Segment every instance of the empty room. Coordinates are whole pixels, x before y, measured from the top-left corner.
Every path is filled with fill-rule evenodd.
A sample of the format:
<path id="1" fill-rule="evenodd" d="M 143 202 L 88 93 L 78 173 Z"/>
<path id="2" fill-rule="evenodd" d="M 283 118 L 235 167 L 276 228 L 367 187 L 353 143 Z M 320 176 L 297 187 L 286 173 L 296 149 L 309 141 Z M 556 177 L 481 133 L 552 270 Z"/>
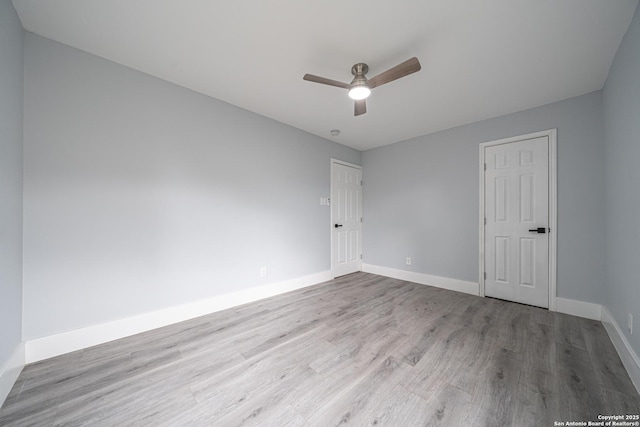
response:
<path id="1" fill-rule="evenodd" d="M 293 1 L 161 1 L 0 0 L 0 426 L 640 426 L 640 9 L 636 0 Z"/>

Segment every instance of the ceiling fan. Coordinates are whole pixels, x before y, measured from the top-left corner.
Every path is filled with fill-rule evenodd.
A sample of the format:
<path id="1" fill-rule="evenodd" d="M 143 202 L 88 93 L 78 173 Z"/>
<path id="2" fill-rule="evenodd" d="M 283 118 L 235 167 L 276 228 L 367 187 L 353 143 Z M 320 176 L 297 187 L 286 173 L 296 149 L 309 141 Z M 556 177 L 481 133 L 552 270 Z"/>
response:
<path id="1" fill-rule="evenodd" d="M 351 71 L 355 78 L 349 84 L 309 74 L 305 74 L 303 80 L 344 88 L 349 90 L 349 97 L 355 100 L 354 116 L 358 116 L 366 113 L 366 99 L 374 88 L 414 73 L 422 69 L 417 57 L 413 57 L 408 60 L 367 80 L 365 76 L 369 69 L 368 65 L 364 63 L 358 63 L 352 66 Z"/>

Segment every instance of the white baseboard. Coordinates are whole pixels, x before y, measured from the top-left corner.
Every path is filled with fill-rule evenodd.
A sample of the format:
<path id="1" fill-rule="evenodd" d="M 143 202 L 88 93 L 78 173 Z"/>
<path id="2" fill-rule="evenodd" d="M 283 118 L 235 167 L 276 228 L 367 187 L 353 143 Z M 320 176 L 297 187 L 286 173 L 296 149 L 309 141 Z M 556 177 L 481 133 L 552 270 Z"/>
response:
<path id="1" fill-rule="evenodd" d="M 556 297 L 556 311 L 561 313 L 568 314 L 589 319 L 601 321 L 602 319 L 602 305 L 575 300 Z"/>
<path id="2" fill-rule="evenodd" d="M 25 364 L 25 347 L 24 342 L 20 342 L 14 351 L 12 357 L 0 368 L 0 407 L 1 407 L 15 383 Z"/>
<path id="3" fill-rule="evenodd" d="M 606 306 L 602 306 L 602 323 L 619 355 L 636 389 L 640 394 L 640 358 L 635 352 L 626 338 L 616 321 L 608 310 Z"/>
<path id="4" fill-rule="evenodd" d="M 417 283 L 461 292 L 473 295 L 479 295 L 479 284 L 474 282 L 465 281 L 404 270 L 368 264 L 362 264 L 362 271 L 374 274 Z M 556 298 L 556 311 L 562 313 L 595 320 L 602 320 L 601 305 L 569 299 L 561 298 Z"/>
<path id="5" fill-rule="evenodd" d="M 26 363 L 31 363 L 136 334 L 201 316 L 229 308 L 331 280 L 333 276 L 329 270 L 310 275 L 226 294 L 188 304 L 172 307 L 127 318 L 44 337 L 26 341 Z"/>
<path id="6" fill-rule="evenodd" d="M 479 283 L 465 281 L 415 272 L 374 265 L 368 264 L 363 264 L 361 270 L 365 272 L 412 282 L 461 292 L 473 295 L 479 295 Z"/>

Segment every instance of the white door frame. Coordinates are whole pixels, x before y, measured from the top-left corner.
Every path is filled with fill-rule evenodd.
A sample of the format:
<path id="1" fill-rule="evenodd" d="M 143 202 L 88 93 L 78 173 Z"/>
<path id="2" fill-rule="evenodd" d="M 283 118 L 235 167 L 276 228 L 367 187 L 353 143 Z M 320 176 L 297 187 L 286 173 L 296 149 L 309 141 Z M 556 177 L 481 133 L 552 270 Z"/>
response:
<path id="1" fill-rule="evenodd" d="M 333 228 L 334 224 L 333 211 L 332 203 L 334 183 L 333 174 L 333 165 L 338 164 L 358 169 L 362 172 L 362 166 L 337 159 L 331 158 L 330 161 L 330 176 L 331 174 L 330 183 L 330 223 L 329 227 L 330 235 L 330 243 L 331 249 L 330 253 L 331 259 L 331 273 L 333 278 L 335 278 L 334 253 Z M 361 252 L 361 265 L 360 269 L 362 270 L 362 226 L 359 235 L 359 245 Z M 362 211 L 362 193 L 361 191 L 360 199 L 359 204 L 360 202 L 361 213 Z"/>
<path id="2" fill-rule="evenodd" d="M 485 297 L 485 226 L 484 222 L 485 206 L 485 184 L 484 180 L 485 174 L 485 149 L 488 147 L 547 136 L 549 143 L 549 189 L 548 193 L 549 201 L 549 284 L 549 311 L 556 311 L 556 274 L 557 232 L 557 147 L 556 141 L 557 129 L 548 130 L 481 143 L 479 147 L 479 188 L 480 192 L 479 209 L 479 296 Z"/>

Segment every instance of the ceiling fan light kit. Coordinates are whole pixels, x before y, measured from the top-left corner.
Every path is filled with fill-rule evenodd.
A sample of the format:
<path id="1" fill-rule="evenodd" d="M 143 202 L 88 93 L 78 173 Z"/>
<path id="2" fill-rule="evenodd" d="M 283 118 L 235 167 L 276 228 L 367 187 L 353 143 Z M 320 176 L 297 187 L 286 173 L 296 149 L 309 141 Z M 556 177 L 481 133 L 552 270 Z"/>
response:
<path id="1" fill-rule="evenodd" d="M 349 97 L 354 100 L 364 100 L 370 95 L 371 91 L 366 84 L 365 85 L 361 85 L 355 86 L 350 89 L 348 93 Z"/>
<path id="2" fill-rule="evenodd" d="M 354 77 L 350 84 L 350 89 L 348 94 L 351 99 L 358 100 L 364 100 L 370 95 L 371 91 L 367 84 L 367 80 L 365 76 L 369 69 L 367 64 L 362 63 L 358 63 L 352 67 L 351 71 Z"/>
<path id="3" fill-rule="evenodd" d="M 347 89 L 349 97 L 355 101 L 354 115 L 357 116 L 366 113 L 366 99 L 370 94 L 372 89 L 421 70 L 421 66 L 417 58 L 414 57 L 370 79 L 365 78 L 369 69 L 368 65 L 364 63 L 358 63 L 352 66 L 351 71 L 355 78 L 349 84 L 305 73 L 304 80 Z"/>

